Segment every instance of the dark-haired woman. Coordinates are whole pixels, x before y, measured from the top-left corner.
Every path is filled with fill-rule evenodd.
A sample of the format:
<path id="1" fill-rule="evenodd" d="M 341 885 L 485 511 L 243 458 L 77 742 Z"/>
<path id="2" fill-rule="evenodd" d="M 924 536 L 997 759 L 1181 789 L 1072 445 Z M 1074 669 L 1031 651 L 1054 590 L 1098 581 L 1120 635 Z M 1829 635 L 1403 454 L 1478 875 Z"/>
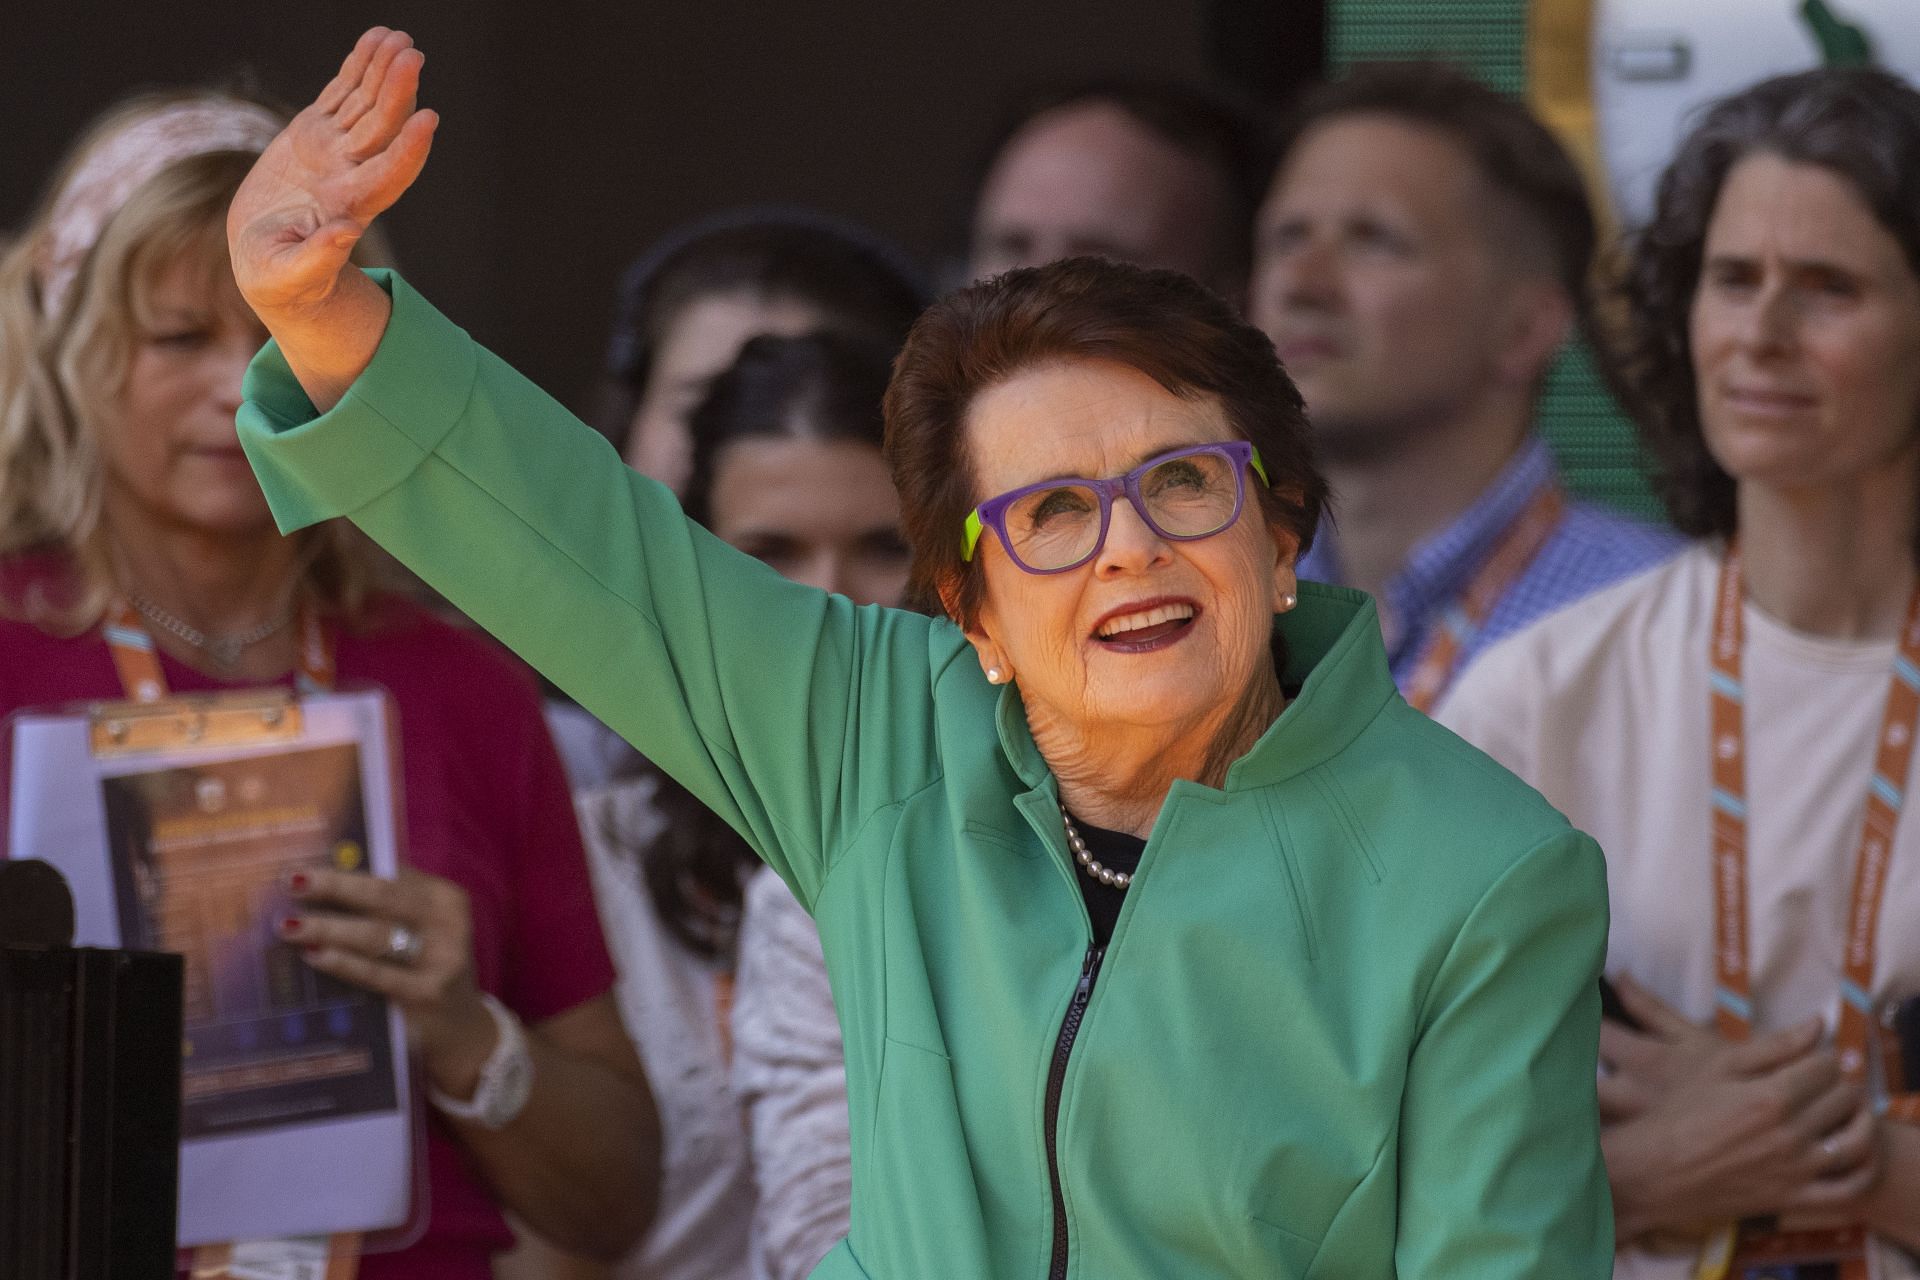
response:
<path id="1" fill-rule="evenodd" d="M 1673 520 L 1699 541 L 1675 562 L 1593 598 L 1494 649 L 1442 707 L 1442 718 L 1530 781 L 1606 848 L 1614 914 L 1609 959 L 1628 1017 L 1602 1032 L 1602 1102 L 1624 1277 L 1686 1277 L 1701 1258 L 1743 1276 L 1784 1257 L 1831 1268 L 1797 1275 L 1913 1277 L 1920 1269 L 1892 1244 L 1920 1247 L 1920 1127 L 1876 1064 L 1874 1024 L 1885 1007 L 1920 993 L 1920 823 L 1905 818 L 1920 677 L 1920 92 L 1873 71 L 1820 71 L 1767 81 L 1717 104 L 1683 145 L 1660 187 L 1656 217 L 1635 244 L 1625 291 L 1633 325 L 1618 353 L 1620 380 L 1662 464 Z M 1773 1227 L 1840 1227 L 1790 1241 L 1768 1223 Z"/>
<path id="2" fill-rule="evenodd" d="M 603 380 L 591 416 L 634 468 L 681 494 L 688 484 L 694 449 L 689 419 L 717 376 L 731 365 L 745 342 L 759 334 L 793 336 L 824 330 L 846 332 L 895 350 L 928 298 L 905 254 L 864 227 L 810 211 L 773 208 L 725 212 L 672 233 L 628 267 L 621 280 Z M 634 764 L 631 749 L 575 703 L 557 698 L 548 702 L 548 718 L 575 786 L 597 785 Z"/>
<path id="3" fill-rule="evenodd" d="M 744 886 L 759 862 L 744 839 L 675 780 L 636 760 L 638 772 L 582 794 L 578 803 L 600 910 L 618 970 L 620 1010 L 655 1086 L 663 1137 L 662 1195 L 646 1239 L 614 1274 L 626 1280 L 731 1280 L 808 1271 L 845 1230 L 845 1210 L 825 1215 L 839 1228 L 800 1263 L 788 1256 L 818 1243 L 818 1230 L 769 1229 L 757 1189 L 776 1171 L 790 1179 L 834 1150 L 768 1150 L 746 1126 L 730 1085 L 729 1029 Z M 687 513 L 729 544 L 765 562 L 790 579 L 867 604 L 897 604 L 905 589 L 908 565 L 895 492 L 881 452 L 881 405 L 893 350 L 837 334 L 752 338 L 692 414 L 694 449 L 685 500 Z M 806 1018 L 840 1057 L 832 1005 L 786 1011 Z M 757 896 L 763 910 L 798 910 L 778 882 Z M 844 1093 L 836 1102 L 840 1155 L 844 1160 Z"/>
<path id="4" fill-rule="evenodd" d="M 896 347 L 928 298 L 905 254 L 864 228 L 803 209 L 744 209 L 715 216 L 671 234 L 628 267 L 620 283 L 601 404 L 595 416 L 632 466 L 680 493 L 687 487 L 694 447 L 689 420 L 716 377 L 729 367 L 745 342 L 760 333 L 791 337 L 830 328 Z"/>
<path id="5" fill-rule="evenodd" d="M 888 449 L 918 593 L 940 601 L 945 618 L 863 605 L 786 580 L 688 521 L 664 488 L 623 468 L 602 441 L 460 332 L 400 280 L 351 270 L 344 247 L 419 174 L 435 120 L 414 107 L 421 58 L 403 35 L 375 29 L 256 169 L 231 216 L 237 279 L 278 339 L 253 366 L 241 433 L 284 522 L 347 512 L 719 812 L 788 883 L 819 921 L 845 1037 L 855 1196 L 851 1233 L 815 1269 L 821 1279 L 1023 1278 L 1602 1277 L 1613 1252 L 1593 1092 L 1605 907 L 1600 852 L 1522 784 L 1397 697 L 1370 601 L 1294 577 L 1325 500 L 1298 398 L 1265 337 L 1190 278 L 1086 258 L 1009 273 L 952 295 L 916 321 L 886 395 Z"/>

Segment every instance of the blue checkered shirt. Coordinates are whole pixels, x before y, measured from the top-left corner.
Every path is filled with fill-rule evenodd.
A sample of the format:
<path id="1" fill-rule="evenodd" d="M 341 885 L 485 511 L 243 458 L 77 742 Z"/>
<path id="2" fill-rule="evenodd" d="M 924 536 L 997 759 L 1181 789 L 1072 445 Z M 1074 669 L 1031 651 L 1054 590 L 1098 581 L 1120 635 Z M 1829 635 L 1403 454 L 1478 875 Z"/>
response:
<path id="1" fill-rule="evenodd" d="M 1388 647 L 1394 680 L 1404 687 L 1442 615 L 1458 601 L 1506 531 L 1540 490 L 1555 481 L 1555 465 L 1549 447 L 1536 437 L 1528 442 L 1467 512 L 1414 547 L 1403 569 L 1385 584 L 1382 603 L 1398 627 Z M 1609 584 L 1661 563 L 1680 548 L 1682 540 L 1670 531 L 1583 503 L 1569 502 L 1565 517 L 1534 559 L 1500 598 L 1480 628 L 1465 638 L 1456 675 L 1493 642 Z M 1341 579 L 1336 528 L 1330 522 L 1323 525 L 1310 551 L 1300 559 L 1296 570 L 1301 578 L 1339 584 Z"/>

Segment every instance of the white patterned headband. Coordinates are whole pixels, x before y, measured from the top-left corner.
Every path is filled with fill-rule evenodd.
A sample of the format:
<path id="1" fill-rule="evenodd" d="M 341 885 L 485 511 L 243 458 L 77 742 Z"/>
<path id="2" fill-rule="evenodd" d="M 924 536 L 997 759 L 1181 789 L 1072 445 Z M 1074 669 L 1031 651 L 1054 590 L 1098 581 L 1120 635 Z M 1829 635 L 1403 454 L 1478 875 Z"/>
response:
<path id="1" fill-rule="evenodd" d="M 57 195 L 38 257 L 36 272 L 46 317 L 55 322 L 63 316 L 79 269 L 109 223 L 138 188 L 170 166 L 190 157 L 224 151 L 262 151 L 281 130 L 283 123 L 264 107 L 224 98 L 199 98 L 167 106 L 135 120 L 96 144 Z"/>

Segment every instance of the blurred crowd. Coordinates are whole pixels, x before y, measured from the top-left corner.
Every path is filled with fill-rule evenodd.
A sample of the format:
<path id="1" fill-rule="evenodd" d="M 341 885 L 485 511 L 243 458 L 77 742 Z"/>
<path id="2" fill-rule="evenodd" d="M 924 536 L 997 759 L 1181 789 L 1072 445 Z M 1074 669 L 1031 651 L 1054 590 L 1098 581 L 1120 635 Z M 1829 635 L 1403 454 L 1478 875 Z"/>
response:
<path id="1" fill-rule="evenodd" d="M 1920 978 L 1920 840 L 1901 822 L 1920 654 L 1920 93 L 1884 72 L 1829 69 L 1770 79 L 1711 106 L 1675 150 L 1649 224 L 1613 233 L 1566 146 L 1521 103 L 1446 65 L 1372 64 L 1306 91 L 1277 119 L 1203 85 L 1112 81 L 1063 85 L 1017 104 L 972 200 L 968 278 L 1089 254 L 1193 276 L 1265 330 L 1304 397 L 1334 504 L 1298 571 L 1375 596 L 1393 674 L 1404 696 L 1538 789 L 1605 849 L 1613 913 L 1598 1087 L 1623 1277 L 1690 1276 L 1717 1222 L 1771 1218 L 1873 1224 L 1873 1275 L 1920 1277 L 1920 1171 L 1894 1042 Z M 431 1223 L 408 1251 L 367 1258 L 363 1275 L 799 1280 L 849 1229 L 851 1128 L 831 975 L 807 911 L 739 836 L 667 775 L 456 617 L 350 528 L 281 537 L 234 436 L 244 369 L 266 336 L 229 278 L 224 209 L 281 118 L 231 93 L 183 91 L 117 103 L 78 139 L 0 261 L 0 711 L 136 693 L 103 629 L 141 637 L 171 691 L 366 680 L 390 690 L 400 714 L 410 872 L 392 899 L 351 906 L 419 933 L 421 982 L 403 998 L 432 1081 L 456 1118 L 496 1035 L 453 1016 L 473 989 L 526 1029 L 551 1141 L 520 1148 L 436 1115 L 430 1130 Z M 796 580 L 869 604 L 939 611 L 912 592 L 881 412 L 894 354 L 942 281 L 874 231 L 806 208 L 722 210 L 644 250 L 621 277 L 599 385 L 579 409 L 635 469 L 669 485 L 704 529 Z M 1587 340 L 1641 435 L 1669 520 L 1648 524 L 1569 492 L 1541 430 L 1542 387 L 1558 354 Z M 366 241 L 364 264 L 400 266 L 420 247 Z M 288 934 L 325 959 L 331 938 Z"/>

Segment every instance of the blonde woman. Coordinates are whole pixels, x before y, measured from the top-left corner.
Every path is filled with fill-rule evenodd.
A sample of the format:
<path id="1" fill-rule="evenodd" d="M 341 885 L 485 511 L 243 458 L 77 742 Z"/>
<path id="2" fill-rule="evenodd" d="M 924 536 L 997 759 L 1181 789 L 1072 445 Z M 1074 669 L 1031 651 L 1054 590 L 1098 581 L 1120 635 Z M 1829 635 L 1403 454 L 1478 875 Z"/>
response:
<path id="1" fill-rule="evenodd" d="M 301 906 L 279 926 L 315 969 L 388 996 L 402 1006 L 436 1106 L 426 1149 L 432 1216 L 415 1246 L 365 1260 L 362 1280 L 484 1280 L 491 1255 L 511 1244 L 503 1209 L 584 1253 L 618 1255 L 643 1229 L 655 1193 L 658 1126 L 643 1074 L 621 1027 L 569 797 L 530 682 L 496 650 L 374 586 L 364 545 L 338 524 L 282 539 L 235 438 L 243 369 L 266 335 L 233 287 L 224 239 L 224 213 L 243 176 L 282 124 L 271 112 L 235 98 L 205 93 L 141 99 L 109 113 L 78 143 L 33 220 L 0 261 L 0 718 L 22 706 L 268 684 L 379 683 L 399 706 L 408 846 L 415 868 L 391 882 L 315 871 L 293 890 Z M 531 1085 L 501 1091 L 517 1073 Z"/>

